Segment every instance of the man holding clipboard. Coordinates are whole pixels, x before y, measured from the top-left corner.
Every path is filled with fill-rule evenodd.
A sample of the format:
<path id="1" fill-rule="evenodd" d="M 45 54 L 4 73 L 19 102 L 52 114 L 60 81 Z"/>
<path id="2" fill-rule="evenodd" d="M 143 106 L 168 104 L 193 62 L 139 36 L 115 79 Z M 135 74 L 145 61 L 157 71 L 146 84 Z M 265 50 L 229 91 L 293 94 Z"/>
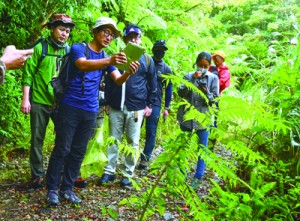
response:
<path id="1" fill-rule="evenodd" d="M 134 175 L 134 170 L 136 165 L 139 145 L 141 126 L 144 116 L 149 117 L 152 112 L 152 104 L 155 102 L 157 90 L 157 79 L 154 62 L 150 56 L 143 53 L 138 61 L 140 65 L 135 75 L 131 75 L 125 84 L 118 86 L 108 79 L 105 89 L 105 94 L 108 105 L 106 108 L 106 113 L 109 114 L 110 124 L 110 134 L 120 142 L 125 131 L 128 144 L 132 147 L 132 151 L 128 154 L 125 155 L 125 169 L 120 183 L 121 187 L 127 187 L 132 185 L 130 180 Z M 116 177 L 116 167 L 119 153 L 117 142 L 107 148 L 108 159 L 108 163 L 105 168 L 103 176 L 99 179 L 98 185 L 114 181 Z M 129 25 L 124 30 L 123 40 L 127 46 L 134 47 L 129 50 L 134 50 L 138 53 L 140 53 L 142 49 L 139 45 L 141 44 L 141 39 L 142 31 L 137 25 Z M 129 61 L 134 54 L 127 54 L 128 47 L 124 51 Z M 125 68 L 117 65 L 120 69 Z"/>

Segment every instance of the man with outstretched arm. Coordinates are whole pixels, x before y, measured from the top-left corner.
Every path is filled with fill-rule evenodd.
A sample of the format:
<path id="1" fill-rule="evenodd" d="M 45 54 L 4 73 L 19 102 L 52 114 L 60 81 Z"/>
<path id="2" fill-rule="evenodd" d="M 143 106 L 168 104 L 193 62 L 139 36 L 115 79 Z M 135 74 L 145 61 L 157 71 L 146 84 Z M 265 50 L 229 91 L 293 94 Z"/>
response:
<path id="1" fill-rule="evenodd" d="M 119 36 L 121 32 L 116 28 L 116 23 L 113 19 L 105 17 L 100 17 L 96 22 L 92 30 L 94 38 L 88 45 L 89 55 L 88 60 L 85 56 L 85 46 L 82 44 L 74 44 L 71 49 L 71 62 L 70 71 L 74 76 L 70 82 L 63 96 L 58 112 L 58 121 L 56 129 L 56 135 L 55 146 L 51 155 L 48 168 L 47 175 L 46 174 L 48 191 L 47 198 L 47 204 L 54 205 L 58 204 L 60 198 L 74 204 L 78 204 L 82 202 L 80 198 L 76 196 L 73 190 L 74 183 L 79 174 L 82 161 L 87 148 L 88 142 L 94 130 L 99 106 L 98 98 L 99 86 L 104 71 L 108 72 L 115 83 L 120 85 L 130 78 L 130 76 L 136 72 L 139 66 L 139 62 L 131 62 L 130 67 L 130 71 L 126 72 L 122 75 L 113 65 L 126 63 L 127 59 L 125 54 L 121 52 L 108 57 L 102 49 L 108 47 L 112 40 Z M 63 170 L 62 181 L 61 180 L 61 174 Z"/>

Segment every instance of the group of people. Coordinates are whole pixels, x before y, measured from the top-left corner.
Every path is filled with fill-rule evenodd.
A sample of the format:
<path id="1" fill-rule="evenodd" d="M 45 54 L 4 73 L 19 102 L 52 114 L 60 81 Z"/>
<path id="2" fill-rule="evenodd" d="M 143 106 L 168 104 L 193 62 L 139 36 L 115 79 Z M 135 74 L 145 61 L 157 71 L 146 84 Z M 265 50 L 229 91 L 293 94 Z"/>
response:
<path id="1" fill-rule="evenodd" d="M 31 53 L 31 58 L 25 62 L 22 81 L 23 89 L 23 97 L 20 109 L 25 114 L 30 114 L 31 134 L 30 163 L 33 188 L 42 188 L 45 176 L 48 191 L 46 200 L 48 205 L 58 205 L 61 199 L 77 204 L 82 202 L 73 191 L 74 183 L 84 181 L 80 176 L 80 168 L 90 139 L 96 126 L 96 121 L 99 110 L 99 89 L 102 77 L 106 73 L 104 96 L 106 101 L 105 106 L 105 112 L 109 116 L 110 136 L 115 138 L 115 142 L 107 148 L 108 163 L 105 167 L 103 176 L 98 180 L 98 185 L 114 181 L 116 177 L 116 170 L 119 154 L 119 149 L 118 145 L 124 134 L 131 151 L 125 154 L 124 163 L 124 170 L 119 184 L 123 187 L 132 186 L 131 179 L 134 175 L 135 168 L 146 169 L 151 158 L 155 144 L 157 127 L 162 108 L 162 99 L 165 90 L 165 105 L 162 113 L 164 117 L 168 117 L 172 93 L 172 83 L 165 84 L 162 74 L 172 74 L 171 68 L 162 60 L 168 48 L 164 40 L 160 40 L 155 43 L 152 49 L 153 56 L 144 53 L 138 61 L 132 61 L 129 66 L 129 71 L 118 70 L 115 65 L 127 63 L 126 53 L 119 52 L 109 56 L 104 51 L 115 38 L 119 37 L 121 33 L 118 29 L 114 20 L 107 17 L 100 17 L 92 28 L 93 40 L 85 45 L 81 43 L 73 44 L 69 53 L 71 58 L 70 71 L 73 76 L 66 89 L 60 102 L 57 114 L 54 110 L 56 104 L 53 89 L 48 83 L 59 74 L 61 57 L 67 53 L 68 44 L 66 42 L 75 25 L 67 14 L 54 14 L 52 20 L 46 24 L 50 32 L 50 36 L 34 47 L 34 51 L 27 51 L 22 63 Z M 191 92 L 183 83 L 179 89 L 178 94 L 196 107 L 200 112 L 205 113 L 208 109 L 211 102 L 220 94 L 221 90 L 229 86 L 230 76 L 228 69 L 223 63 L 225 59 L 225 52 L 219 51 L 212 56 L 207 52 L 200 53 L 195 61 L 196 71 L 186 74 L 185 79 L 196 85 L 206 96 L 210 102 L 206 102 L 199 94 Z M 200 146 L 207 146 L 209 132 L 206 125 L 200 125 L 195 120 L 183 121 L 183 115 L 186 110 L 182 105 L 178 112 L 179 127 L 184 131 L 190 131 L 197 130 Z M 55 145 L 50 158 L 47 171 L 43 168 L 43 160 L 42 149 L 46 131 L 50 118 L 54 121 L 56 134 Z M 125 44 L 132 43 L 140 45 L 142 40 L 142 30 L 138 25 L 129 24 L 123 30 L 123 39 Z M 144 118 L 146 122 L 146 141 L 138 166 L 140 131 Z M 204 174 L 205 162 L 199 158 L 195 175 L 195 179 L 199 181 Z M 216 65 L 215 74 L 210 72 L 212 58 Z M 41 59 L 44 49 L 45 43 L 47 47 L 47 54 Z M 6 60 L 1 58 L 0 65 Z"/>

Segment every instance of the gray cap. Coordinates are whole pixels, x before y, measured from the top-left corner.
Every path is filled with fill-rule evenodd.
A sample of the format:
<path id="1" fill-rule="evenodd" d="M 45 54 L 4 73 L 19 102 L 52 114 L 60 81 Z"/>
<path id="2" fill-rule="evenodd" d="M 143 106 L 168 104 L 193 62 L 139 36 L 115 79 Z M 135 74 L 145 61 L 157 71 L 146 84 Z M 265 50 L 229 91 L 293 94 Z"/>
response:
<path id="1" fill-rule="evenodd" d="M 120 36 L 120 32 L 117 28 L 116 23 L 117 22 L 112 19 L 108 17 L 101 17 L 97 19 L 95 25 L 94 24 L 93 29 L 97 28 L 101 26 L 109 26 L 113 28 L 115 32 L 116 37 L 119 37 Z"/>

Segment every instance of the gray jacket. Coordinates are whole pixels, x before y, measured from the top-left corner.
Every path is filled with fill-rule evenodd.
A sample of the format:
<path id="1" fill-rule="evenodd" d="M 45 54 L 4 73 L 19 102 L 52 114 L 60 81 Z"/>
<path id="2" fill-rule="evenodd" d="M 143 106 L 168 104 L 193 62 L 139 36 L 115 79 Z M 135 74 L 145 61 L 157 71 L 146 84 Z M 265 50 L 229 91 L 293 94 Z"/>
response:
<path id="1" fill-rule="evenodd" d="M 200 85 L 206 85 L 208 90 L 205 94 L 209 101 L 209 103 L 206 102 L 205 99 L 198 94 L 193 92 L 186 87 L 187 86 L 182 83 L 178 91 L 178 95 L 183 98 L 184 98 L 191 104 L 199 111 L 203 113 L 207 112 L 209 108 L 209 105 L 213 102 L 215 98 L 219 96 L 219 80 L 217 76 L 211 72 L 207 71 L 207 72 L 203 77 L 195 79 L 193 76 L 194 72 L 189 73 L 184 76 L 184 79 L 192 83 L 197 87 Z M 193 120 L 184 121 L 183 118 L 184 114 L 189 110 L 184 108 L 187 105 L 181 105 L 178 110 L 177 117 L 178 122 L 179 121 L 180 125 L 190 130 L 197 129 L 205 129 L 208 125 L 200 125 L 197 121 Z"/>

